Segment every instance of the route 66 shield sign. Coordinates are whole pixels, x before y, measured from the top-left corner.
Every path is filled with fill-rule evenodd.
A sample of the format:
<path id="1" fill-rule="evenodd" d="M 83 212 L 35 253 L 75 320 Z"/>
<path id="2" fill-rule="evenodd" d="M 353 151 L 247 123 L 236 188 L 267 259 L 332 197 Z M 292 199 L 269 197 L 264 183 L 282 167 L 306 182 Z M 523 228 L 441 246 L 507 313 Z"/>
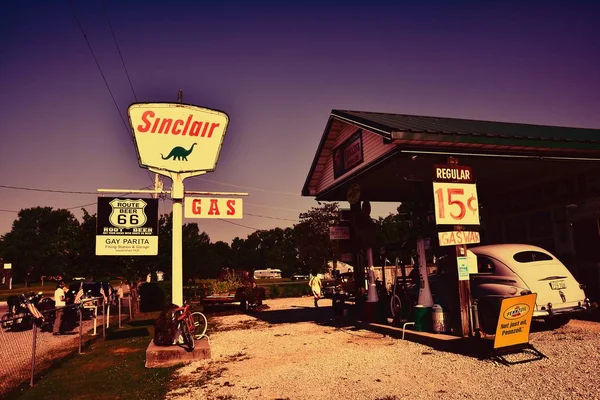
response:
<path id="1" fill-rule="evenodd" d="M 109 219 L 110 222 L 113 226 L 123 228 L 134 228 L 144 226 L 147 220 L 146 214 L 144 210 L 147 204 L 144 200 L 140 199 L 135 200 L 125 199 L 115 199 L 109 202 L 112 209 Z"/>

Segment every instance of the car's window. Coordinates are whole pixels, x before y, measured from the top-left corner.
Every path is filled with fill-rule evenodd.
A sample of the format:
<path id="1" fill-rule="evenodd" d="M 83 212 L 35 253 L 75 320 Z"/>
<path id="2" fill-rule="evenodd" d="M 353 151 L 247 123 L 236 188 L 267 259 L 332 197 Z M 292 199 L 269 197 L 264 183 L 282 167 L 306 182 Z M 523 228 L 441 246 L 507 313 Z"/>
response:
<path id="1" fill-rule="evenodd" d="M 479 256 L 478 255 L 477 260 L 478 273 L 494 273 L 495 271 L 495 266 L 493 262 L 489 259 L 485 257 Z"/>
<path id="2" fill-rule="evenodd" d="M 523 251 L 517 253 L 513 255 L 514 260 L 521 263 L 552 260 L 553 257 L 545 253 L 537 251 Z"/>

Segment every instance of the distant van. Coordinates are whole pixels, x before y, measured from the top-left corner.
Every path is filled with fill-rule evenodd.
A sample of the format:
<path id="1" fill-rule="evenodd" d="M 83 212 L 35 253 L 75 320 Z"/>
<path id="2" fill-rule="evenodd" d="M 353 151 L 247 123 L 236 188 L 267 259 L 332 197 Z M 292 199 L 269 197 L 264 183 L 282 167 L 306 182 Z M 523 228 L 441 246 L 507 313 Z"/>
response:
<path id="1" fill-rule="evenodd" d="M 267 268 L 269 269 L 259 270 L 255 270 L 254 273 L 254 279 L 281 279 L 282 277 L 282 273 L 280 269 L 273 269 Z"/>

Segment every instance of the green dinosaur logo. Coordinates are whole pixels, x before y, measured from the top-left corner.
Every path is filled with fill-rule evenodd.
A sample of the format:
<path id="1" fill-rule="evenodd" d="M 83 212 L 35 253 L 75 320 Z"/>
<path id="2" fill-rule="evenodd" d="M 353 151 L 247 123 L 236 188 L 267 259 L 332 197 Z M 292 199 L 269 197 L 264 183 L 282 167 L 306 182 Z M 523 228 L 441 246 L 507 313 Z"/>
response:
<path id="1" fill-rule="evenodd" d="M 194 146 L 198 143 L 193 143 L 189 150 L 186 150 L 185 148 L 178 146 L 174 147 L 168 155 L 165 158 L 161 152 L 160 154 L 163 160 L 166 160 L 170 158 L 173 158 L 173 160 L 179 160 L 188 161 L 186 156 L 190 155 L 193 150 Z"/>

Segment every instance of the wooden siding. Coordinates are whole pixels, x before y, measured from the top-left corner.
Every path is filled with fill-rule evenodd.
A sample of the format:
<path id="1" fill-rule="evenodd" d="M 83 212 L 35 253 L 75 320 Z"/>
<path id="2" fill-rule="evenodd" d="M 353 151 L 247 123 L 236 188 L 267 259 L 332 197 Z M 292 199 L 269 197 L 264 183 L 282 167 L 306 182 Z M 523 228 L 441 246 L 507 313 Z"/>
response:
<path id="1" fill-rule="evenodd" d="M 354 168 L 335 179 L 334 180 L 333 161 L 333 153 L 331 149 L 319 156 L 326 158 L 326 166 L 318 182 L 316 190 L 316 195 L 320 194 L 328 189 L 333 185 L 362 169 L 378 159 L 383 155 L 396 148 L 396 144 L 384 144 L 382 136 L 366 130 L 362 128 L 363 162 Z M 340 145 L 353 134 L 358 130 L 358 127 L 349 124 L 345 124 L 336 140 L 334 148 Z"/>

